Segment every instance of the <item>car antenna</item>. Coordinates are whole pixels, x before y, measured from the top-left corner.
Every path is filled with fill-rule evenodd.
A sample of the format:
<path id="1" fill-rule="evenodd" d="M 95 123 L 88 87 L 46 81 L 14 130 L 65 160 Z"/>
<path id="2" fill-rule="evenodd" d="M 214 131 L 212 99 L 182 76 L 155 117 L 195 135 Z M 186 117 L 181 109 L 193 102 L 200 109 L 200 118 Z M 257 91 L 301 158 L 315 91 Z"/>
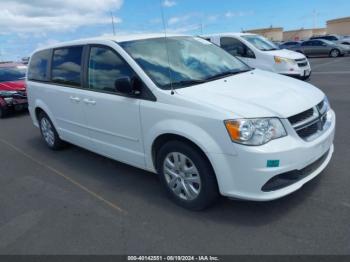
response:
<path id="1" fill-rule="evenodd" d="M 163 4 L 162 0 L 159 0 L 161 9 L 161 13 L 163 26 L 165 39 L 165 44 L 166 52 L 168 63 L 168 76 L 170 81 L 171 95 L 173 95 L 175 94 L 175 90 L 173 87 L 171 71 L 170 66 L 170 59 L 168 47 L 167 33 L 167 29 L 166 24 L 164 11 Z"/>
<path id="2" fill-rule="evenodd" d="M 115 36 L 115 28 L 114 17 L 112 11 L 110 11 L 112 26 L 113 36 Z"/>

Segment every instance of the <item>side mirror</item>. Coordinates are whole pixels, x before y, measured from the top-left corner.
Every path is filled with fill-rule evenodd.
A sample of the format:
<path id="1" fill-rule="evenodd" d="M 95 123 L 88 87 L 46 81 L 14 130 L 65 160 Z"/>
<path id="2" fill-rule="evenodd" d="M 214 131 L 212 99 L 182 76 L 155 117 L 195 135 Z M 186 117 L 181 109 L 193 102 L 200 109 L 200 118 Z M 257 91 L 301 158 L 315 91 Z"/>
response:
<path id="1" fill-rule="evenodd" d="M 123 78 L 118 78 L 115 82 L 115 89 L 119 92 L 125 94 L 130 95 L 134 94 L 134 91 L 132 82 L 130 78 L 128 77 L 121 77 Z"/>
<path id="2" fill-rule="evenodd" d="M 248 58 L 256 58 L 254 52 L 252 50 L 248 49 L 247 50 L 246 54 Z"/>

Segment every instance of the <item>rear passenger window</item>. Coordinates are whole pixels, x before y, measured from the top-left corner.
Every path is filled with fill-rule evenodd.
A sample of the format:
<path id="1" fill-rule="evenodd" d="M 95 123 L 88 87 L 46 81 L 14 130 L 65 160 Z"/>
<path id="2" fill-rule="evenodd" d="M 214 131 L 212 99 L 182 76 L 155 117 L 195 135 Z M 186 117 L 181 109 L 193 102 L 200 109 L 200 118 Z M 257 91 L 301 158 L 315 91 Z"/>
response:
<path id="1" fill-rule="evenodd" d="M 307 41 L 305 42 L 304 42 L 300 45 L 305 46 L 311 46 L 312 45 L 312 41 Z"/>
<path id="2" fill-rule="evenodd" d="M 65 48 L 55 49 L 53 54 L 52 69 L 52 81 L 54 82 L 77 87 L 81 86 L 81 72 L 82 56 L 83 46 L 76 46 L 74 47 L 69 47 Z"/>
<path id="3" fill-rule="evenodd" d="M 116 92 L 115 83 L 116 80 L 122 78 L 127 77 L 131 79 L 135 74 L 131 67 L 118 55 L 113 51 L 106 47 L 91 47 L 89 60 L 88 75 L 88 82 L 89 88 L 99 91 Z"/>
<path id="4" fill-rule="evenodd" d="M 28 78 L 29 80 L 40 81 L 48 81 L 48 65 L 51 58 L 50 55 L 51 54 L 50 50 L 43 50 L 45 51 L 40 51 L 34 54 L 31 59 L 28 71 Z"/>

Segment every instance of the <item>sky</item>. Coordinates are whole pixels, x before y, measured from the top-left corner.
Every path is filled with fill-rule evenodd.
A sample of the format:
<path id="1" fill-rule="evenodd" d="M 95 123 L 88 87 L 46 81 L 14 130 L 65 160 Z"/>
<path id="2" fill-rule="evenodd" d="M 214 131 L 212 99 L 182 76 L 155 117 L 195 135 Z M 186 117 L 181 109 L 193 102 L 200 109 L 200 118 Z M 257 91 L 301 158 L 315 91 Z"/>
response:
<path id="1" fill-rule="evenodd" d="M 115 34 L 120 34 L 164 32 L 164 26 L 167 32 L 194 35 L 224 32 L 239 32 L 244 30 L 276 26 L 289 30 L 302 28 L 325 27 L 326 20 L 342 17 L 350 16 L 350 0 L 247 0 L 243 1 L 233 0 L 0 0 L 0 61 L 9 60 L 18 60 L 29 55 L 37 48 L 63 41 L 113 34 L 112 16 L 115 24 Z M 162 9 L 164 14 L 164 24 L 162 17 Z"/>

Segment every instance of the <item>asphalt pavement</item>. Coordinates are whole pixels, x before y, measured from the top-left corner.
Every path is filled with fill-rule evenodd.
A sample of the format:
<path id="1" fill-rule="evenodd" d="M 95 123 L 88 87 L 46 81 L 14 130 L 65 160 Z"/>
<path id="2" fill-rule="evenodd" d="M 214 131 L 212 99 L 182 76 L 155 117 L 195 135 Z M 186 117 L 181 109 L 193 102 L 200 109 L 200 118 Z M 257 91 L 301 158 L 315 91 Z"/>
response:
<path id="1" fill-rule="evenodd" d="M 59 152 L 50 151 L 42 141 L 38 130 L 33 126 L 27 113 L 21 113 L 0 121 L 0 254 L 217 254 L 350 254 L 350 141 L 349 137 L 350 125 L 350 57 L 336 59 L 320 58 L 311 59 L 313 74 L 310 81 L 326 93 L 337 115 L 337 129 L 335 143 L 335 152 L 332 160 L 324 172 L 292 195 L 275 201 L 262 203 L 230 200 L 223 198 L 213 207 L 201 212 L 191 212 L 178 207 L 169 200 L 161 187 L 156 175 L 108 159 L 74 146 L 69 147 Z"/>

